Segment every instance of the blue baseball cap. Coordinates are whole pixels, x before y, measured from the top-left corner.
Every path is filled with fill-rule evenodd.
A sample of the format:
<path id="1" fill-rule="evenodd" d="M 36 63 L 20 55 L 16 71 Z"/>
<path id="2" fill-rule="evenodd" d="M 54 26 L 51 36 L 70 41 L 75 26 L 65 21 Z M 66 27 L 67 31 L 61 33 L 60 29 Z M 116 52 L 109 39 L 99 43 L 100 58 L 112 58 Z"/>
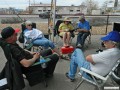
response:
<path id="1" fill-rule="evenodd" d="M 110 41 L 120 42 L 120 33 L 116 31 L 112 31 L 110 32 L 106 35 L 106 36 L 101 38 L 101 40 L 105 41 L 112 40 Z"/>

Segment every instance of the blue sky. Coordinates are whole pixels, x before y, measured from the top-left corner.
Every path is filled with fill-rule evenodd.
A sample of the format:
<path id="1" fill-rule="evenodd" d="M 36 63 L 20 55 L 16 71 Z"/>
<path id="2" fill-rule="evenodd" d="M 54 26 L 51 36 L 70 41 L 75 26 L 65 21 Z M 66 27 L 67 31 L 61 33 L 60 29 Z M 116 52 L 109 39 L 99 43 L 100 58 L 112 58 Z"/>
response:
<path id="1" fill-rule="evenodd" d="M 28 5 L 29 7 L 29 0 L 0 0 L 0 8 L 6 8 L 11 7 L 15 7 L 21 9 L 19 8 L 25 9 Z M 73 4 L 76 5 L 80 5 L 81 3 L 82 2 L 86 0 L 56 0 L 56 4 L 59 5 L 69 5 Z M 35 3 L 33 2 L 37 3 L 41 3 L 39 2 L 46 3 L 51 3 L 51 0 L 30 0 L 30 3 Z M 102 5 L 105 0 L 93 0 L 96 1 L 100 4 L 98 5 Z"/>

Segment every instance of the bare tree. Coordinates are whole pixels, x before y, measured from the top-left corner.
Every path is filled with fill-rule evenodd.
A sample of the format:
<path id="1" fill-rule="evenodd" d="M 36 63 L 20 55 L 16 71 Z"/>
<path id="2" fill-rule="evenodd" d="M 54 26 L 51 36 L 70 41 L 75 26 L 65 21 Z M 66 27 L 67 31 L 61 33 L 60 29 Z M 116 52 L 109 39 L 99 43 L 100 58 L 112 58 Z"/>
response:
<path id="1" fill-rule="evenodd" d="M 108 1 L 105 1 L 102 6 L 103 7 L 101 7 L 103 11 L 104 9 L 105 14 L 107 10 L 107 7 Z"/>
<path id="2" fill-rule="evenodd" d="M 98 9 L 99 5 L 98 7 L 98 2 L 93 0 L 85 0 L 85 1 L 81 3 L 86 6 L 87 6 L 88 12 L 88 14 L 91 14 L 92 12 L 92 10 Z"/>

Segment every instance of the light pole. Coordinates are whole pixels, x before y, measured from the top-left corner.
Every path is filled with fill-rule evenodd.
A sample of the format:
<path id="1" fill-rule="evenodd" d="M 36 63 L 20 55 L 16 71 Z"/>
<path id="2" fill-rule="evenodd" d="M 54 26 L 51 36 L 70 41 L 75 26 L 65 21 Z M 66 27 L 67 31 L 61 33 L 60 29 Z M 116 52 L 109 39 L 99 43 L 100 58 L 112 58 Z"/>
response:
<path id="1" fill-rule="evenodd" d="M 30 13 L 30 0 L 29 1 L 29 15 Z"/>
<path id="2" fill-rule="evenodd" d="M 55 21 L 56 9 L 56 0 L 53 0 L 53 15 L 52 13 L 53 21 L 53 29 L 55 25 Z M 54 30 L 53 32 L 53 43 L 54 41 Z"/>
<path id="3" fill-rule="evenodd" d="M 55 21 L 56 9 L 56 0 L 54 0 L 53 3 L 54 3 L 53 6 L 53 26 L 55 26 Z"/>

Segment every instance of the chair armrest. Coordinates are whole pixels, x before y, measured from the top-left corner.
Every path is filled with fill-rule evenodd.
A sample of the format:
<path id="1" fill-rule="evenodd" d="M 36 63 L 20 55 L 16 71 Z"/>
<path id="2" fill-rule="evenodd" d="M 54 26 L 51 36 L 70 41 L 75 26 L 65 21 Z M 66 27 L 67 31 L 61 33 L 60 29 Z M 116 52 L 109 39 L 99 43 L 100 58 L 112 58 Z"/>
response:
<path id="1" fill-rule="evenodd" d="M 31 47 L 32 49 L 33 43 L 28 44 L 30 45 L 25 46 L 25 49 L 29 50 Z"/>
<path id="2" fill-rule="evenodd" d="M 93 76 L 95 76 L 95 77 L 105 81 L 106 79 L 106 78 L 100 75 L 89 70 L 82 67 L 79 69 Z"/>
<path id="3" fill-rule="evenodd" d="M 73 32 L 77 30 L 78 29 L 80 28 L 74 28 L 74 29 L 69 31 L 69 32 Z"/>
<path id="4" fill-rule="evenodd" d="M 39 61 L 33 64 L 32 66 L 34 66 L 40 64 L 46 63 L 50 61 L 52 59 L 48 58 L 45 58 L 45 62 L 41 62 Z"/>

